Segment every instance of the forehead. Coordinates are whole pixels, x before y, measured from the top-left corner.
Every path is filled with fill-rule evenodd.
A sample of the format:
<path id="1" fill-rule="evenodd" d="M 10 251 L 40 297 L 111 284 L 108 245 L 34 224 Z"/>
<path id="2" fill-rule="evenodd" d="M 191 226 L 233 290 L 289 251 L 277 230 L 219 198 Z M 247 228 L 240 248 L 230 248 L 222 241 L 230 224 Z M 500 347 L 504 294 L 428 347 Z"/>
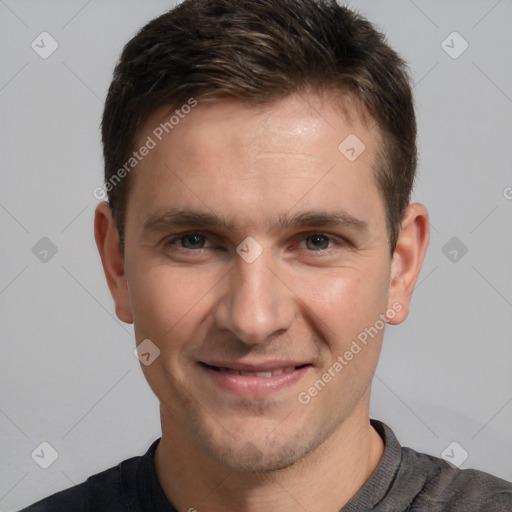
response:
<path id="1" fill-rule="evenodd" d="M 368 112 L 348 95 L 341 97 L 326 93 L 320 94 L 296 93 L 270 103 L 260 104 L 245 103 L 235 100 L 218 99 L 197 101 L 192 98 L 175 107 L 161 106 L 151 114 L 138 134 L 138 143 L 142 144 L 147 135 L 152 137 L 160 148 L 170 141 L 174 146 L 184 143 L 188 145 L 182 148 L 192 152 L 189 156 L 200 153 L 212 146 L 217 149 L 222 146 L 263 152 L 271 147 L 282 148 L 283 144 L 295 151 L 283 152 L 281 156 L 297 154 L 297 158 L 311 159 L 311 155 L 302 155 L 298 150 L 306 143 L 310 145 L 320 142 L 330 131 L 328 144 L 337 139 L 341 141 L 344 135 L 356 132 L 364 139 L 367 146 L 371 146 L 374 138 L 379 138 L 379 131 Z M 279 150 L 274 156 L 279 157 Z M 200 147 L 202 151 L 195 151 Z"/>
<path id="2" fill-rule="evenodd" d="M 253 221 L 248 214 L 263 216 L 268 212 L 265 222 L 271 222 L 272 215 L 281 215 L 296 206 L 317 209 L 321 202 L 331 211 L 342 205 L 348 214 L 359 203 L 359 209 L 381 200 L 374 182 L 375 158 L 380 137 L 375 125 L 353 111 L 347 118 L 334 98 L 297 94 L 267 105 L 254 106 L 232 101 L 199 102 L 194 108 L 161 107 L 152 114 L 138 135 L 136 148 L 151 139 L 153 147 L 131 175 L 133 203 L 146 216 L 152 211 L 191 205 L 217 211 L 224 209 L 227 216 L 236 217 L 249 224 Z"/>

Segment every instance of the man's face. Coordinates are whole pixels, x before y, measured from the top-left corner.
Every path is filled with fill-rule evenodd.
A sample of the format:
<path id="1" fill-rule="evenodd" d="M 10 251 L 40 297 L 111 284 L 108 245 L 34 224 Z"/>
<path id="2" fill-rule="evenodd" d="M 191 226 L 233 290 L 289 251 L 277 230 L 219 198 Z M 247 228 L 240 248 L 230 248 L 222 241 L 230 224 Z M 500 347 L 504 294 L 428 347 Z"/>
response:
<path id="1" fill-rule="evenodd" d="M 148 338 L 161 351 L 154 363 L 143 367 L 146 378 L 162 404 L 164 433 L 166 427 L 197 445 L 215 459 L 236 468 L 270 469 L 284 467 L 302 458 L 352 418 L 367 415 L 371 379 L 378 360 L 383 331 L 381 316 L 392 307 L 389 293 L 391 264 L 383 199 L 372 178 L 378 139 L 377 128 L 364 125 L 356 114 L 349 124 L 333 100 L 299 94 L 263 108 L 248 107 L 236 102 L 199 103 L 160 143 L 151 132 L 170 116 L 167 108 L 158 109 L 150 118 L 139 136 L 137 148 L 151 135 L 158 143 L 134 170 L 127 208 L 125 262 L 130 308 L 138 344 Z M 354 161 L 349 147 L 342 153 L 337 146 L 352 133 L 367 147 Z M 361 333 L 373 327 L 372 335 L 358 352 L 353 344 Z M 316 393 L 307 391 L 330 369 Z M 349 360 L 343 355 L 349 350 L 355 355 Z"/>

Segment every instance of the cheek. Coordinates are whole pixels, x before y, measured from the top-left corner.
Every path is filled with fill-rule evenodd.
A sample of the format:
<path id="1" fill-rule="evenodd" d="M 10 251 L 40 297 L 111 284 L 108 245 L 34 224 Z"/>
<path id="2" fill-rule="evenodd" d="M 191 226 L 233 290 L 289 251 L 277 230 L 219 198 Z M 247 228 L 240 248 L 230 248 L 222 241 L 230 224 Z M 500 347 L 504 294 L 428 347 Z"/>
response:
<path id="1" fill-rule="evenodd" d="M 323 402 L 328 401 L 337 404 L 344 404 L 345 410 L 350 410 L 369 388 L 379 357 L 385 325 L 379 316 L 387 310 L 387 283 L 385 270 L 374 273 L 367 269 L 344 269 L 321 280 L 317 279 L 311 282 L 308 305 L 312 311 L 315 324 L 320 331 L 320 348 L 323 344 L 323 356 L 320 360 L 321 368 L 313 377 L 310 386 L 315 387 L 319 379 L 328 378 L 329 382 L 322 391 Z M 319 399 L 318 407 L 322 407 Z"/>
<path id="2" fill-rule="evenodd" d="M 332 344 L 340 346 L 331 348 L 338 352 L 344 349 L 361 331 L 374 325 L 380 314 L 385 312 L 387 308 L 387 296 L 388 284 L 386 268 L 374 269 L 350 268 L 345 268 L 309 278 L 303 278 L 304 291 L 306 298 L 305 302 L 314 314 L 322 322 L 317 322 L 319 327 L 324 326 L 323 332 L 326 338 L 332 340 Z"/>
<path id="3" fill-rule="evenodd" d="M 184 333 L 197 329 L 206 313 L 205 311 L 208 295 L 216 281 L 215 276 L 208 272 L 203 272 L 197 269 L 193 271 L 161 265 L 151 267 L 140 268 L 131 283 L 130 290 L 136 337 L 138 341 L 149 338 L 162 347 L 172 340 L 174 346 L 179 345 L 179 339 L 184 337 Z"/>
<path id="4" fill-rule="evenodd" d="M 354 268 L 343 268 L 323 275 L 317 275 L 306 283 L 305 290 L 309 290 L 308 295 L 317 306 L 323 309 L 335 319 L 337 318 L 336 311 L 343 312 L 346 319 L 356 315 L 372 314 L 381 307 L 385 307 L 388 287 L 385 273 L 370 269 Z"/>

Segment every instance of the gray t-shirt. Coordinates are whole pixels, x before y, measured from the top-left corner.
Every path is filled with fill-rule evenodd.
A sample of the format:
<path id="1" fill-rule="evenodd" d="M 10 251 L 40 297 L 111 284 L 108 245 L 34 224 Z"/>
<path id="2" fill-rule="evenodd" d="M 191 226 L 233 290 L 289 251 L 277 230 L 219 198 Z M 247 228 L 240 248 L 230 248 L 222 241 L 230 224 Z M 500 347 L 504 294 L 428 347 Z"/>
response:
<path id="1" fill-rule="evenodd" d="M 480 471 L 469 469 L 463 470 L 453 467 L 442 459 L 417 452 L 409 448 L 401 447 L 391 429 L 383 423 L 372 419 L 371 423 L 385 443 L 384 454 L 378 466 L 368 480 L 340 512 L 362 512 L 367 511 L 392 512 L 512 512 L 512 483 Z M 154 441 L 144 456 L 133 457 L 112 468 L 92 476 L 86 481 L 74 487 L 57 493 L 24 509 L 21 512 L 178 512 L 167 499 L 158 480 L 154 464 L 154 454 L 160 440 Z M 196 509 L 207 512 L 207 503 L 197 504 Z"/>

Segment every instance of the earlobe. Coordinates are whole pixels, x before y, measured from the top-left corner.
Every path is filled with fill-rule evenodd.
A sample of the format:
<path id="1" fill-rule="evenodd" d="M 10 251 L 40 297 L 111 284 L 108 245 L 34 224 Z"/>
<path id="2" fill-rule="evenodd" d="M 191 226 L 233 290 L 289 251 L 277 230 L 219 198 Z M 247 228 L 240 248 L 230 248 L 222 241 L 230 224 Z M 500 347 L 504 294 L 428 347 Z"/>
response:
<path id="1" fill-rule="evenodd" d="M 409 306 L 416 283 L 421 270 L 429 240 L 429 230 L 428 213 L 425 207 L 419 203 L 412 203 L 408 206 L 402 219 L 402 223 L 391 265 L 390 283 L 388 307 L 396 310 L 401 309 L 394 317 L 388 319 L 388 324 L 399 324 L 407 318 L 409 310 Z"/>
<path id="2" fill-rule="evenodd" d="M 127 278 L 125 274 L 124 263 L 119 234 L 114 222 L 111 209 L 107 202 L 102 202 L 97 205 L 95 212 L 94 227 L 94 233 L 97 246 L 100 256 L 108 285 L 115 304 L 116 314 L 120 320 L 126 323 L 133 323 Z"/>

